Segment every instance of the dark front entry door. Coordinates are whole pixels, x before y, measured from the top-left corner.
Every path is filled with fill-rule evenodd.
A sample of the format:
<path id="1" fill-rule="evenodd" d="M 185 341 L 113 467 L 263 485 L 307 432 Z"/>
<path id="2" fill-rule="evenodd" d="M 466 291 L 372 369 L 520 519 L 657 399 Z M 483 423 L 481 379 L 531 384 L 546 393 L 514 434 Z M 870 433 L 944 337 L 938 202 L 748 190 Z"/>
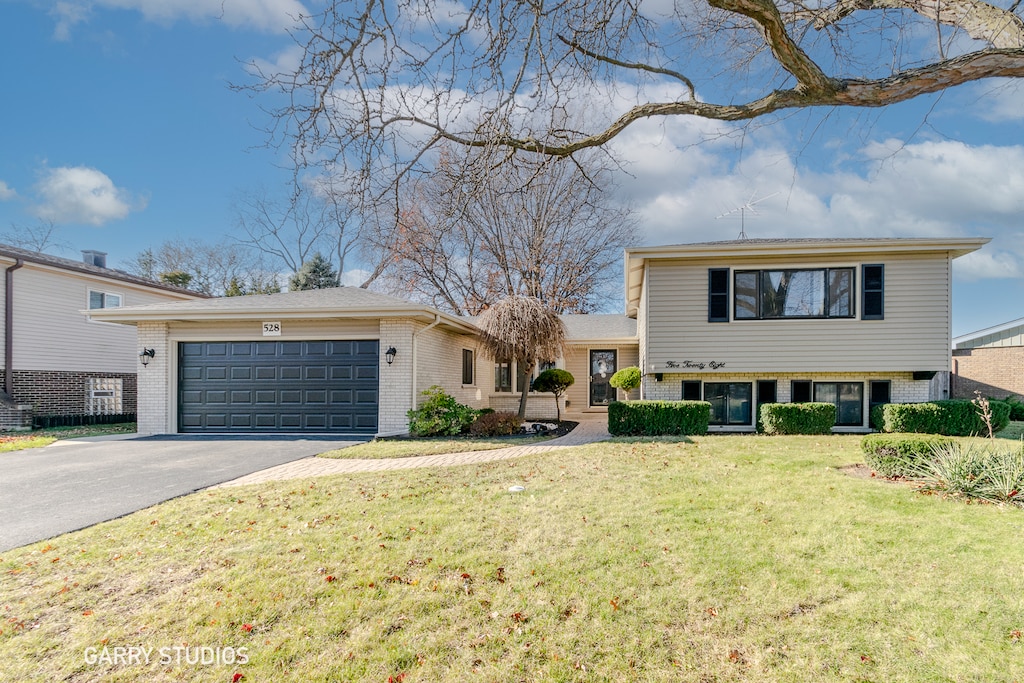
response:
<path id="1" fill-rule="evenodd" d="M 372 434 L 377 431 L 379 346 L 377 340 L 330 341 L 183 342 L 179 344 L 179 432 L 328 432 Z"/>
<path id="2" fill-rule="evenodd" d="M 590 350 L 590 406 L 606 406 L 615 400 L 616 391 L 610 384 L 610 378 L 617 370 L 617 352 L 613 350 Z"/>

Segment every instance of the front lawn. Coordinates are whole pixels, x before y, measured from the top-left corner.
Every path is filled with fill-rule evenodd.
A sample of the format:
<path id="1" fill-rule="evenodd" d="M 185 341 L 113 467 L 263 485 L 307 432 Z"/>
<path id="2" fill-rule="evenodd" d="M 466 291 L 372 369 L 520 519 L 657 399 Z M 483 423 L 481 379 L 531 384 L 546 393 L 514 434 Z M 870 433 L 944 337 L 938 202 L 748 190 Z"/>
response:
<path id="1" fill-rule="evenodd" d="M 132 433 L 136 433 L 136 422 L 126 423 L 105 424 L 69 427 L 60 427 L 20 432 L 11 432 L 0 434 L 0 452 L 15 451 L 46 446 L 58 440 L 85 437 Z"/>
<path id="2" fill-rule="evenodd" d="M 377 439 L 366 443 L 323 453 L 317 457 L 344 459 L 382 459 L 489 450 L 525 445 L 536 444 L 553 438 L 547 436 L 484 437 L 429 437 L 425 438 Z"/>
<path id="3" fill-rule="evenodd" d="M 200 492 L 115 521 L 3 554 L 0 563 L 0 661 L 9 680 L 216 681 L 373 681 L 1012 681 L 1024 680 L 1024 579 L 1020 555 L 1024 511 L 987 505 L 970 505 L 916 493 L 904 485 L 848 476 L 839 468 L 861 461 L 858 435 L 818 437 L 718 436 L 666 441 L 621 439 L 514 460 L 454 468 L 359 474 Z M 134 660 L 115 649 L 141 647 Z"/>

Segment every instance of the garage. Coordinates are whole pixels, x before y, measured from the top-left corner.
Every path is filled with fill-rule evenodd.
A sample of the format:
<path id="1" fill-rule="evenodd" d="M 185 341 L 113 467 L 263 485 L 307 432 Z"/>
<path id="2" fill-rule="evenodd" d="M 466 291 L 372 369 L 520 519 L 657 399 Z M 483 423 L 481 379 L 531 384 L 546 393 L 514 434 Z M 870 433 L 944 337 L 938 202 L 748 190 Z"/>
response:
<path id="1" fill-rule="evenodd" d="M 375 340 L 340 340 L 306 341 L 261 340 L 257 341 L 179 342 L 178 347 L 178 431 L 186 433 L 221 432 L 251 433 L 308 432 L 371 434 L 377 432 L 379 396 L 379 342 Z"/>

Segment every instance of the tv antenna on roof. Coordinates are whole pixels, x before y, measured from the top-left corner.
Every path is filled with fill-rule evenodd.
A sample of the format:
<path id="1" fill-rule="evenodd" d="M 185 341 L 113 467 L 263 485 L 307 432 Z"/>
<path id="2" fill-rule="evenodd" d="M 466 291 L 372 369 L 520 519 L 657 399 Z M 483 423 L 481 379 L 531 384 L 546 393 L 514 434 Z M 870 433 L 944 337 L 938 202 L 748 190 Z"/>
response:
<path id="1" fill-rule="evenodd" d="M 737 239 L 742 240 L 748 239 L 745 229 L 745 217 L 748 212 L 754 215 L 758 215 L 755 205 L 768 199 L 780 193 L 776 192 L 756 200 L 755 201 L 756 190 L 747 202 L 742 205 L 715 217 L 721 219 L 739 213 L 741 221 L 741 229 Z"/>

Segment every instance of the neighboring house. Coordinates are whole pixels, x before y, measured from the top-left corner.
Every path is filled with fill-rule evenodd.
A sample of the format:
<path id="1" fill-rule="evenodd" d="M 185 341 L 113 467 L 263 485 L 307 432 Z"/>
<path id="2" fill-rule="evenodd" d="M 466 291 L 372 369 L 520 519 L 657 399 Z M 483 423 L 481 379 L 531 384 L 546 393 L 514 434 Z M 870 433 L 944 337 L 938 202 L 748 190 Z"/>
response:
<path id="1" fill-rule="evenodd" d="M 3 393 L 0 402 L 0 429 L 31 427 L 32 420 L 57 416 L 68 418 L 104 414 L 135 414 L 136 372 L 139 361 L 135 329 L 87 319 L 84 310 L 193 299 L 203 295 L 106 268 L 104 252 L 83 251 L 84 261 L 76 261 L 0 244 L 0 266 L 5 274 L 0 285 L 3 289 L 4 322 L 0 340 L 3 350 L 3 365 L 0 371 Z"/>
<path id="2" fill-rule="evenodd" d="M 567 369 L 577 380 L 564 399 L 568 418 L 606 412 L 608 403 L 627 397 L 607 384 L 614 371 L 634 364 L 644 369 L 643 386 L 628 398 L 708 400 L 713 408 L 713 430 L 754 430 L 758 404 L 771 401 L 829 401 L 838 406 L 838 430 L 866 430 L 871 403 L 936 399 L 932 378 L 950 372 L 951 260 L 983 246 L 985 239 L 818 239 L 812 240 L 746 240 L 626 250 L 626 315 L 567 315 L 568 349 L 565 357 L 529 370 L 533 373 L 551 364 Z M 139 378 L 139 433 L 280 431 L 398 434 L 408 431 L 408 413 L 428 387 L 437 384 L 463 404 L 508 411 L 518 408 L 518 367 L 481 354 L 475 319 L 451 315 L 423 305 L 355 287 L 90 311 L 92 319 L 138 326 L 138 344 L 154 354 Z M 556 406 L 551 394 L 530 394 L 527 417 L 553 418 Z"/>
<path id="3" fill-rule="evenodd" d="M 953 339 L 951 393 L 955 398 L 974 398 L 977 390 L 983 397 L 1003 398 L 1010 396 L 1024 396 L 1024 318 L 964 335 Z"/>
<path id="4" fill-rule="evenodd" d="M 761 403 L 820 401 L 837 405 L 837 431 L 866 431 L 871 405 L 890 402 L 918 402 L 945 397 L 933 391 L 932 378 L 950 371 L 951 283 L 952 259 L 980 248 L 988 239 L 754 239 L 626 250 L 626 314 L 636 317 L 644 377 L 641 394 L 648 399 L 702 399 L 712 403 L 712 430 L 753 430 Z"/>

